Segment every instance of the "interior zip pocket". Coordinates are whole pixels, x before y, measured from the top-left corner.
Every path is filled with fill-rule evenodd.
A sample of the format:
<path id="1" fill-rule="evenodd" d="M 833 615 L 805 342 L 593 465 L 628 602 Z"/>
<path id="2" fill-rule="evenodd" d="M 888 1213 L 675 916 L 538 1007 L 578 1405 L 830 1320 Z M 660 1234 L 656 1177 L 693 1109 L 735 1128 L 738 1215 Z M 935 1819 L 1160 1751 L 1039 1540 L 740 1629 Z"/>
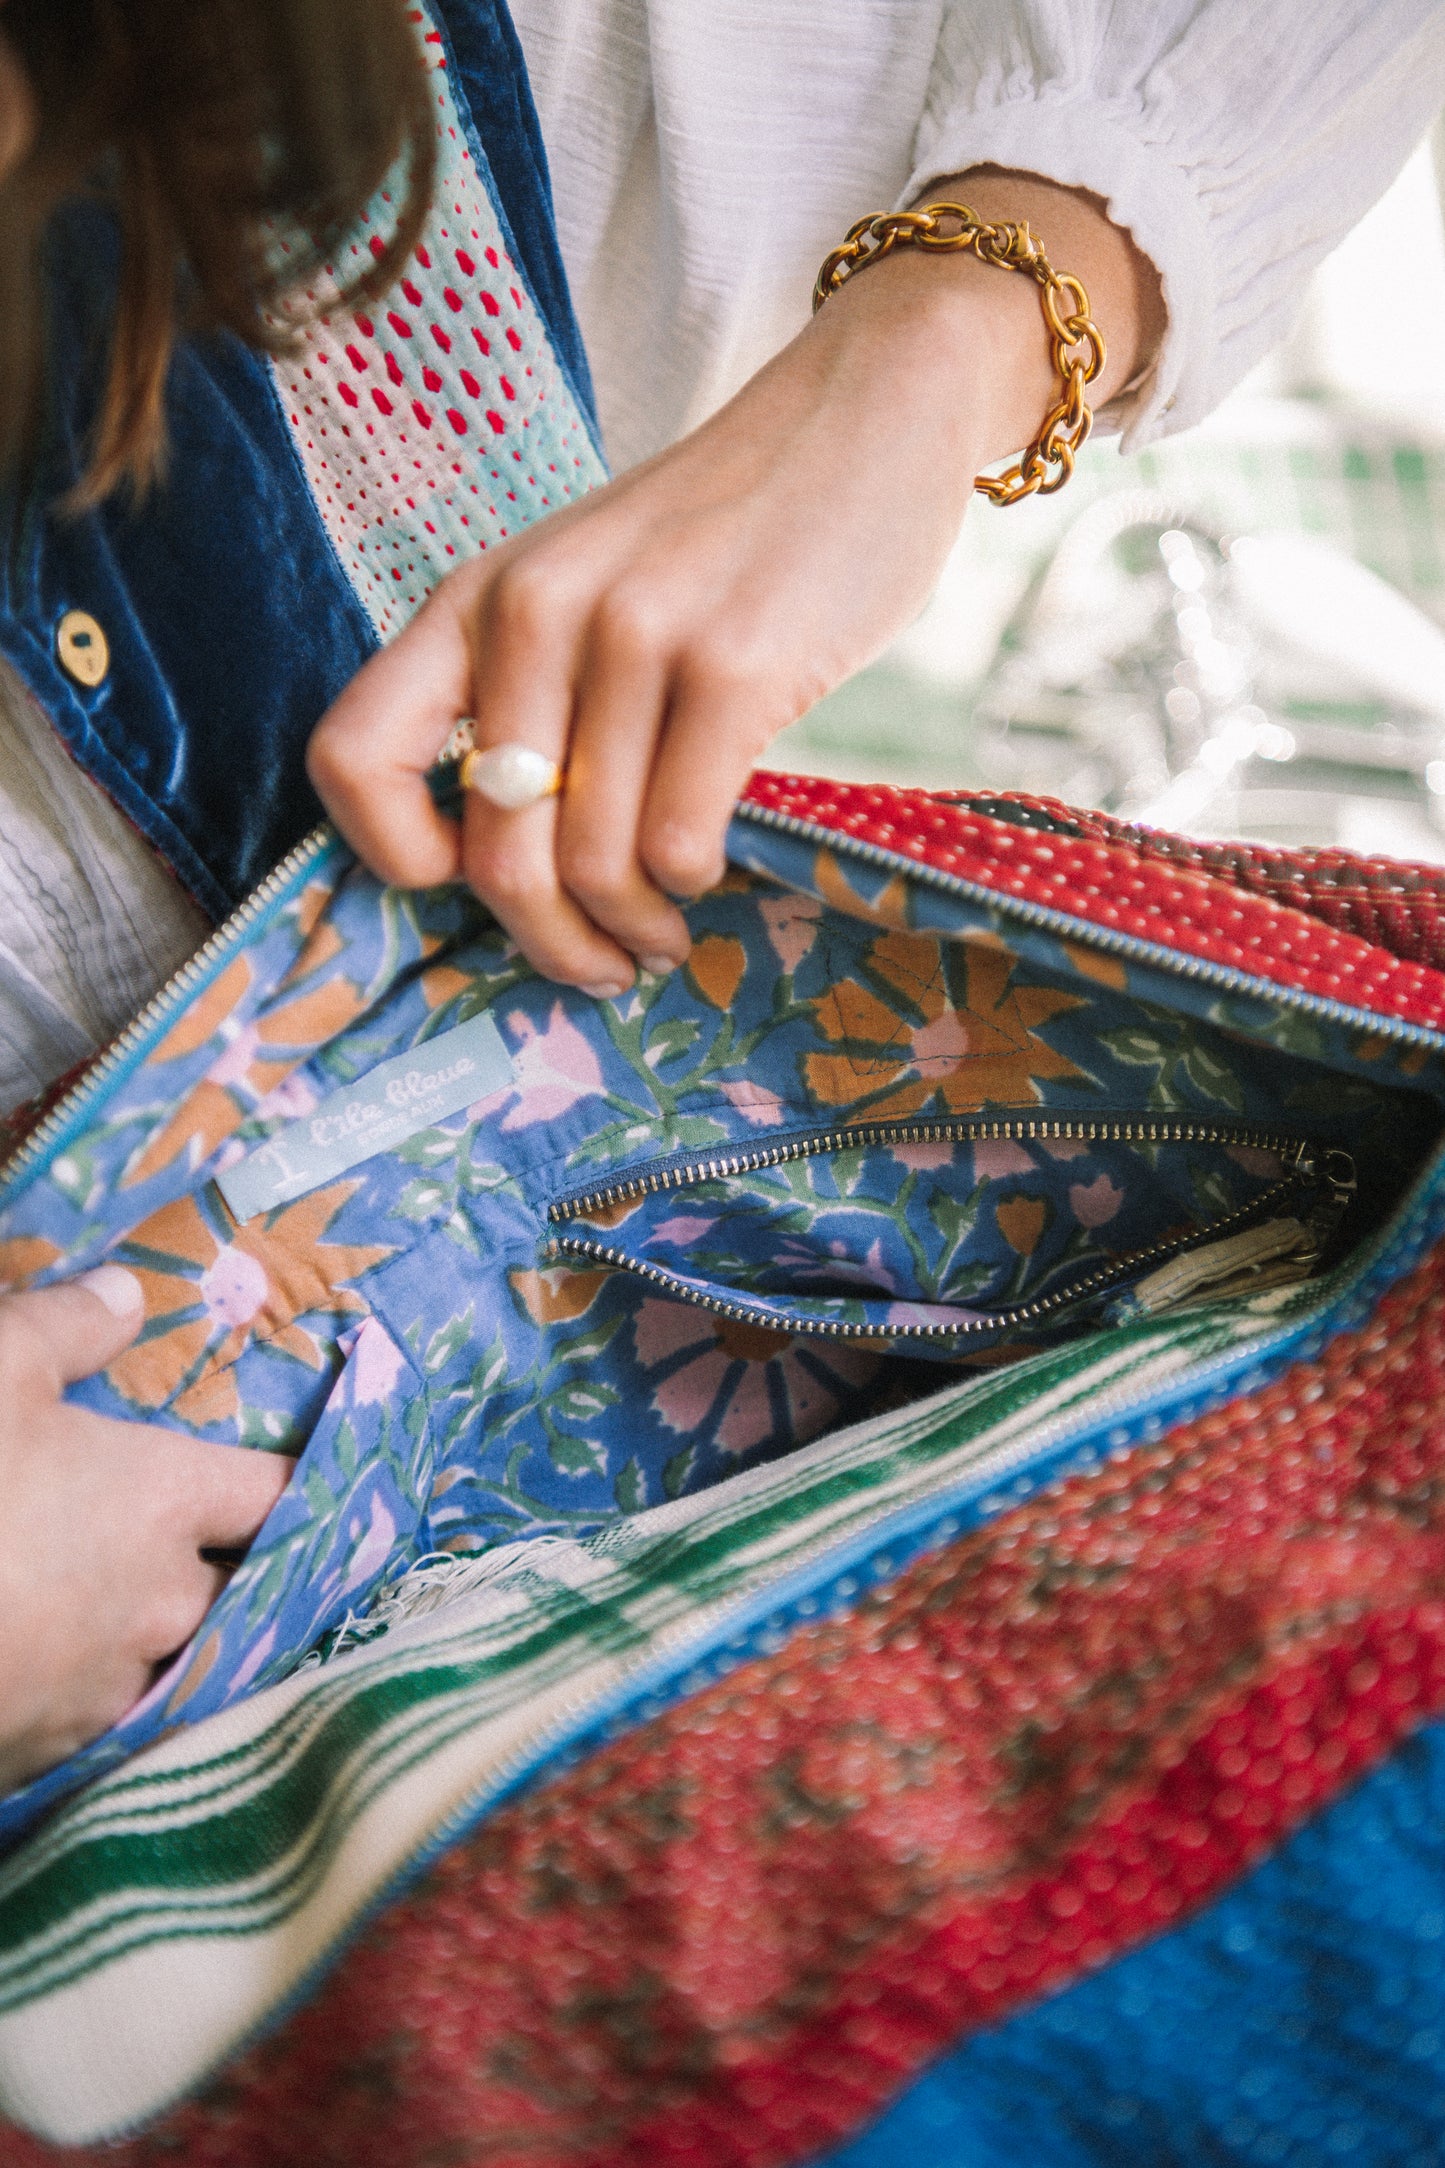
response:
<path id="1" fill-rule="evenodd" d="M 1250 1228 L 1278 1227 L 1264 1243 L 1272 1284 L 1316 1270 L 1354 1193 L 1354 1166 L 1346 1153 L 1282 1132 L 1167 1115 L 1029 1115 L 843 1127 L 644 1165 L 611 1182 L 562 1197 L 549 1206 L 549 1261 L 635 1272 L 675 1298 L 743 1323 L 826 1338 L 864 1340 L 942 1354 L 1015 1338 L 1031 1343 L 1057 1328 L 1073 1329 L 1108 1297 L 1190 1252 L 1229 1242 Z M 1186 1291 L 1255 1274 L 1245 1247 L 1210 1270 L 1180 1277 Z"/>

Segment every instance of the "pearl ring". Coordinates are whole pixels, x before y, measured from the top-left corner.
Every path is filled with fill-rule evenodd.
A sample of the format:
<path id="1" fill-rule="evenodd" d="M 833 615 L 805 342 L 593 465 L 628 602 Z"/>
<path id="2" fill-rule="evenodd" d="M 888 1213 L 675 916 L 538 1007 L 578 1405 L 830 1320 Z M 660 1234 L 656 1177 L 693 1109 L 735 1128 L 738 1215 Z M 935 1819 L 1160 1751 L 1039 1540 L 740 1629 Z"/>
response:
<path id="1" fill-rule="evenodd" d="M 488 748 L 468 750 L 460 765 L 459 779 L 463 788 L 474 792 L 502 810 L 521 811 L 561 792 L 565 778 L 561 766 L 547 756 L 518 741 L 506 741 Z"/>

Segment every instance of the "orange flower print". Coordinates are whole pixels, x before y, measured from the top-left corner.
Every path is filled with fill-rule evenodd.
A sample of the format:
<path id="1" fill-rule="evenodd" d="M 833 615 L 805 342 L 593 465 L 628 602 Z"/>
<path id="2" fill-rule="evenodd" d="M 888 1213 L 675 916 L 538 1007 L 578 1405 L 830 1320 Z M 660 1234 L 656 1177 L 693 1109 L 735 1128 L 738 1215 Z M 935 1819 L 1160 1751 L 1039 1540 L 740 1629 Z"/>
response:
<path id="1" fill-rule="evenodd" d="M 59 1262 L 64 1253 L 58 1244 L 40 1235 L 14 1236 L 0 1242 L 0 1293 L 27 1287 L 42 1271 Z"/>
<path id="2" fill-rule="evenodd" d="M 794 1444 L 805 1442 L 837 1420 L 849 1397 L 869 1381 L 878 1368 L 878 1353 L 864 1347 L 831 1345 L 825 1349 L 781 1331 L 723 1319 L 703 1319 L 692 1306 L 648 1297 L 640 1306 L 634 1325 L 634 1349 L 643 1368 L 663 1373 L 651 1390 L 651 1404 L 667 1428 L 680 1436 L 707 1437 L 725 1454 L 737 1458 L 770 1441 L 779 1431 L 779 1418 L 773 1380 L 780 1385 L 788 1412 L 788 1438 Z"/>
<path id="3" fill-rule="evenodd" d="M 815 853 L 813 864 L 813 882 L 824 903 L 854 917 L 899 927 L 906 923 L 909 899 L 907 884 L 901 875 L 895 876 L 870 900 L 854 887 L 851 867 L 831 850 L 824 848 Z"/>
<path id="4" fill-rule="evenodd" d="M 358 1183 L 339 1182 L 227 1233 L 217 1230 L 193 1196 L 179 1200 L 151 1216 L 117 1255 L 139 1276 L 145 1293 L 147 1322 L 140 1338 L 114 1361 L 107 1372 L 111 1382 L 133 1405 L 151 1412 L 168 1406 L 185 1421 L 208 1423 L 233 1418 L 237 1403 L 229 1370 L 247 1345 L 261 1338 L 318 1370 L 326 1359 L 322 1342 L 298 1320 L 318 1312 L 338 1318 L 366 1313 L 365 1299 L 349 1284 L 392 1253 L 392 1246 L 328 1243 L 325 1232 Z"/>
<path id="5" fill-rule="evenodd" d="M 420 974 L 419 985 L 429 1010 L 435 1011 L 467 991 L 475 982 L 474 974 L 449 963 L 441 963 L 429 967 Z"/>
<path id="6" fill-rule="evenodd" d="M 147 1066 L 161 1066 L 200 1049 L 232 1014 L 251 986 L 253 973 L 250 959 L 239 955 L 203 993 L 188 1005 L 185 1011 L 148 1057 Z"/>
<path id="7" fill-rule="evenodd" d="M 203 1044 L 213 1033 L 222 1041 L 205 1074 L 128 1166 L 121 1187 L 137 1186 L 184 1155 L 190 1168 L 198 1167 L 254 1110 L 256 1105 L 321 1045 L 352 1022 L 365 1005 L 360 991 L 351 980 L 339 975 L 269 1008 L 259 1019 L 237 1024 L 230 1015 L 249 983 L 249 965 L 233 982 L 234 965 L 180 1022 L 151 1060 L 168 1059 Z"/>
<path id="8" fill-rule="evenodd" d="M 514 1270 L 507 1275 L 514 1294 L 534 1323 L 543 1327 L 560 1322 L 572 1322 L 586 1313 L 612 1274 L 611 1267 L 595 1268 L 554 1267 L 542 1270 L 531 1268 Z"/>
<path id="9" fill-rule="evenodd" d="M 747 955 L 742 943 L 733 936 L 709 935 L 697 942 L 691 952 L 686 965 L 686 975 L 697 992 L 713 1007 L 725 1011 L 733 1002 L 747 966 Z"/>
<path id="10" fill-rule="evenodd" d="M 1014 1251 L 1021 1257 L 1031 1256 L 1048 1226 L 1049 1208 L 1046 1198 L 1015 1194 L 995 1207 L 995 1220 L 999 1230 Z"/>
<path id="11" fill-rule="evenodd" d="M 315 1051 L 353 1022 L 367 1006 L 363 990 L 350 979 L 339 974 L 266 1010 L 257 1025 L 259 1039 L 266 1045 L 286 1050 L 285 1057 L 288 1067 Z"/>
<path id="12" fill-rule="evenodd" d="M 976 1111 L 986 1106 L 1039 1104 L 1045 1080 L 1080 1079 L 1084 1073 L 1038 1034 L 1050 1019 L 1081 1005 L 1081 997 L 1053 988 L 1015 983 L 1016 958 L 1002 943 L 992 939 L 953 943 L 906 931 L 891 931 L 872 942 L 863 966 L 869 980 L 845 979 L 819 1000 L 816 1013 L 819 1032 L 838 1051 L 815 1051 L 804 1062 L 808 1086 L 823 1106 L 849 1108 L 848 1120 L 907 1119 L 925 1110 L 956 1114 Z"/>
<path id="13" fill-rule="evenodd" d="M 119 1187 L 126 1188 L 141 1184 L 185 1153 L 191 1167 L 197 1166 L 236 1129 L 249 1111 L 226 1087 L 208 1078 L 201 1080 L 127 1168 Z"/>

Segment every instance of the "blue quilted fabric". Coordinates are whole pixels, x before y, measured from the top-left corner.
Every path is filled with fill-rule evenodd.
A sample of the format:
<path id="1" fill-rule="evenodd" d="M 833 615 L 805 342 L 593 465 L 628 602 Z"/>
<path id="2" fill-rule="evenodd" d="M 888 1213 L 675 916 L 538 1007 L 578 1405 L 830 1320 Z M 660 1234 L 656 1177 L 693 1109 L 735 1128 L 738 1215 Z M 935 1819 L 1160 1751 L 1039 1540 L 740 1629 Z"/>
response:
<path id="1" fill-rule="evenodd" d="M 931 2070 L 864 2136 L 830 2155 L 820 2168 L 1328 2168 L 1438 2168 L 1445 2159 L 1445 1725 L 1420 1734 L 1235 1889 L 1188 1924 L 990 2034 L 977 2037 Z"/>

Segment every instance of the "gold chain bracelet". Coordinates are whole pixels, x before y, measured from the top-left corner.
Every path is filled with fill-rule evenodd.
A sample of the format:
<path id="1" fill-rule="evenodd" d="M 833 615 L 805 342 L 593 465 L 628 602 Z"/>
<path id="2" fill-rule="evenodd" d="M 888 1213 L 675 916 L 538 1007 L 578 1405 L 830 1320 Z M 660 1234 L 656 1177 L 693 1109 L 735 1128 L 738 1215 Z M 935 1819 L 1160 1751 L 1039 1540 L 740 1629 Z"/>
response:
<path id="1" fill-rule="evenodd" d="M 985 264 L 1029 274 L 1037 282 L 1054 365 L 1061 380 L 1062 396 L 1048 412 L 1038 434 L 1019 460 L 998 476 L 978 475 L 973 486 L 998 506 L 1060 489 L 1073 472 L 1076 455 L 1091 431 L 1093 416 L 1083 394 L 1105 367 L 1106 349 L 1102 333 L 1091 317 L 1088 296 L 1077 278 L 1056 272 L 1027 222 L 991 224 L 962 204 L 937 203 L 920 210 L 878 214 L 858 221 L 822 264 L 814 289 L 813 313 L 852 276 L 902 245 L 940 252 L 971 250 Z"/>

